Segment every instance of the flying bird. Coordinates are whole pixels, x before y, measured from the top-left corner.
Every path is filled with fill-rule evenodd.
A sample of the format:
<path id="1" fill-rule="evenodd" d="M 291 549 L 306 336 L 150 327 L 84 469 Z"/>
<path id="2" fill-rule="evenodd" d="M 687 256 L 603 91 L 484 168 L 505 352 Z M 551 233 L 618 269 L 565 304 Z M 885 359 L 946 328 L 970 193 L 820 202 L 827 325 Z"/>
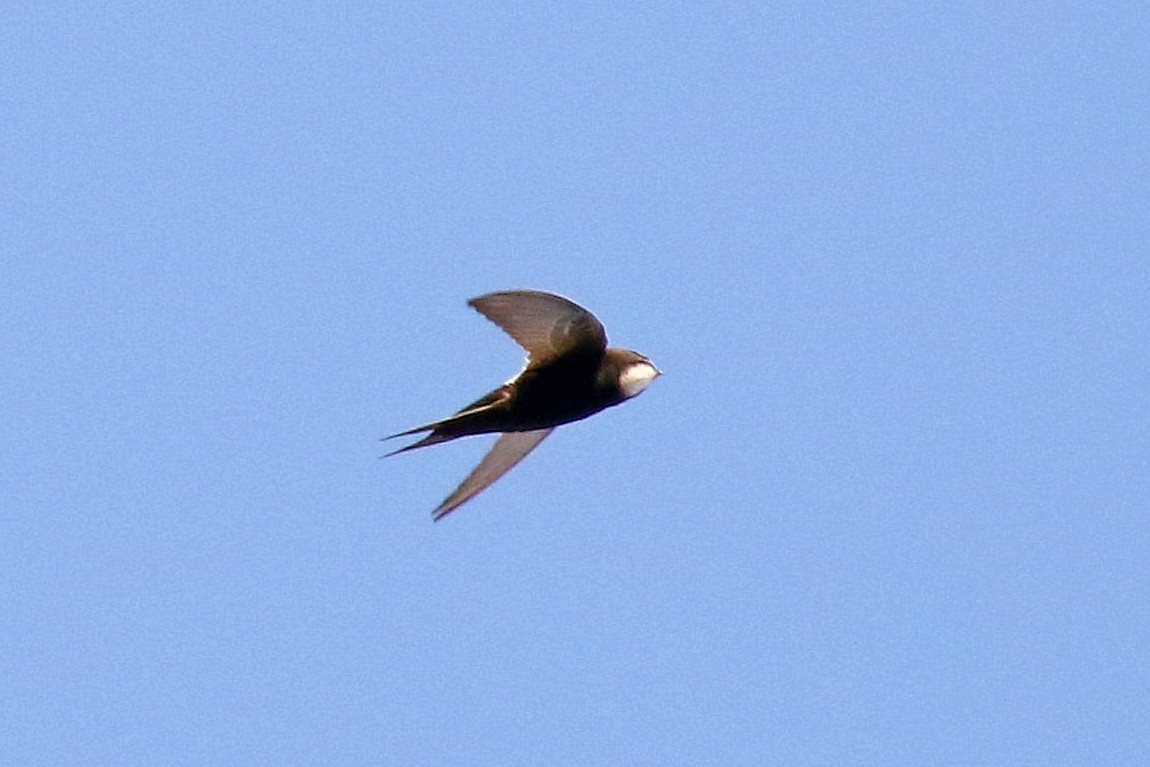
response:
<path id="1" fill-rule="evenodd" d="M 528 354 L 525 367 L 516 377 L 449 417 L 392 435 L 386 439 L 429 432 L 419 440 L 387 455 L 396 454 L 476 434 L 498 433 L 502 434 L 473 471 L 433 512 L 433 520 L 441 519 L 492 484 L 533 450 L 559 425 L 580 420 L 642 393 L 661 372 L 647 357 L 634 351 L 608 346 L 604 327 L 592 313 L 562 296 L 535 290 L 514 290 L 485 294 L 467 303 L 511 336 Z"/>

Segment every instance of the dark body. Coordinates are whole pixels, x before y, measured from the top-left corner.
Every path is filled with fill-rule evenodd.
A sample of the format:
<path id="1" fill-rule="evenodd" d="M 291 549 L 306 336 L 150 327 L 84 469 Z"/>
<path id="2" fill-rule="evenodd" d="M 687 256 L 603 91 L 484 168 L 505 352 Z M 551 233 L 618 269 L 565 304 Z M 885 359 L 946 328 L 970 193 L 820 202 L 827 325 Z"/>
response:
<path id="1" fill-rule="evenodd" d="M 433 513 L 437 520 L 484 489 L 532 450 L 557 426 L 580 420 L 638 394 L 660 373 L 646 357 L 632 350 L 606 346 L 606 333 L 594 315 L 564 297 L 539 291 L 506 291 L 474 298 L 468 303 L 508 333 L 529 352 L 527 364 L 517 377 L 447 418 L 391 435 L 395 437 L 428 432 L 423 438 L 388 455 L 400 453 L 476 434 L 499 433 L 503 435 L 468 478 Z"/>

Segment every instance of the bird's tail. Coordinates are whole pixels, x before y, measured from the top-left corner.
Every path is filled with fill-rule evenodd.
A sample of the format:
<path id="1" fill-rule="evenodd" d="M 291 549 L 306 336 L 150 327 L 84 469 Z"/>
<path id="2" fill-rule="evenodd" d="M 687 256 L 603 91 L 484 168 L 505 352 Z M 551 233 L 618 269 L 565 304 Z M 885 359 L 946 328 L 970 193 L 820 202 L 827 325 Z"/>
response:
<path id="1" fill-rule="evenodd" d="M 422 425 L 388 436 L 385 440 L 427 432 L 431 432 L 416 442 L 388 453 L 385 457 L 471 435 L 501 431 L 498 414 L 495 409 L 509 398 L 510 394 L 506 387 L 501 387 L 447 418 Z"/>

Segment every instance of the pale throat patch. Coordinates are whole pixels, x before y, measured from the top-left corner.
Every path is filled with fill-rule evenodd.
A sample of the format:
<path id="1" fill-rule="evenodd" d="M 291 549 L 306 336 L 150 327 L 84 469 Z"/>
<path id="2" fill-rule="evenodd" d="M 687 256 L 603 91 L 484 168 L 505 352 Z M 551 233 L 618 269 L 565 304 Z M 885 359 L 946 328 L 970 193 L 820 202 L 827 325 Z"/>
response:
<path id="1" fill-rule="evenodd" d="M 659 371 L 652 365 L 648 363 L 636 363 L 627 367 L 619 377 L 619 385 L 621 390 L 626 398 L 634 397 L 646 389 L 655 378 L 659 375 Z"/>

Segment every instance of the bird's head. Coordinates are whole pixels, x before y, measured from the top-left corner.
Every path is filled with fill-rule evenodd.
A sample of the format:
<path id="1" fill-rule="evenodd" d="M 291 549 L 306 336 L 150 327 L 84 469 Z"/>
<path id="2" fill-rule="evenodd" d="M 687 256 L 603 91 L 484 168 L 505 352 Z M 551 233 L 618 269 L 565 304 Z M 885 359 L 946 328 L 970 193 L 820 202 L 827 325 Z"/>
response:
<path id="1" fill-rule="evenodd" d="M 611 367 L 615 376 L 615 384 L 623 399 L 629 399 L 643 392 L 661 373 L 658 369 L 647 357 L 631 350 L 613 348 L 606 351 L 612 363 Z"/>

